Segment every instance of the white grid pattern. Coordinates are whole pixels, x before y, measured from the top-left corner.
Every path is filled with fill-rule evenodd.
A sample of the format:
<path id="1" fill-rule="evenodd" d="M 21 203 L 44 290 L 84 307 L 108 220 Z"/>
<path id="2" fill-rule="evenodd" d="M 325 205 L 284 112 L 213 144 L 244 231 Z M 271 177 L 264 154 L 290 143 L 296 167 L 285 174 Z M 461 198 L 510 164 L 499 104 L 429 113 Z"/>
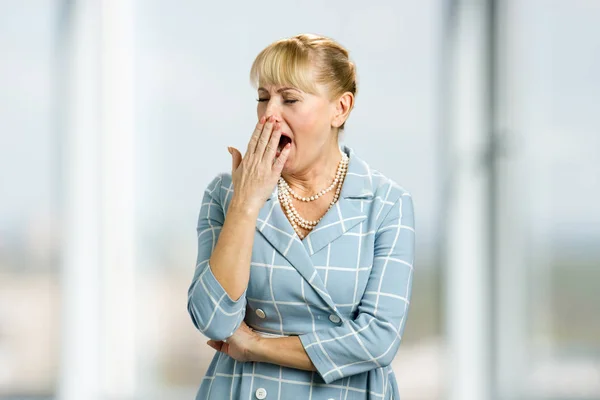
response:
<path id="1" fill-rule="evenodd" d="M 302 371 L 264 363 L 239 363 L 227 356 L 215 356 L 198 391 L 198 399 L 206 399 L 209 394 L 220 399 L 227 393 L 232 398 L 253 397 L 257 388 L 262 387 L 268 391 L 267 398 L 372 398 L 398 398 L 397 387 L 390 364 L 399 346 L 407 315 L 412 284 L 414 253 L 414 221 L 412 199 L 404 189 L 377 171 L 371 169 L 350 148 L 343 146 L 350 159 L 347 175 L 338 201 L 309 235 L 301 241 L 287 219 L 278 201 L 276 186 L 259 214 L 250 269 L 250 283 L 242 295 L 236 302 L 229 297 L 212 273 L 208 261 L 218 238 L 232 194 L 231 174 L 221 173 L 207 186 L 198 221 L 198 259 L 188 298 L 188 309 L 196 327 L 209 338 L 222 340 L 234 333 L 243 319 L 256 331 L 281 335 L 297 335 L 318 372 Z M 266 315 L 259 319 L 255 313 L 260 308 Z M 290 395 L 290 385 L 298 386 Z M 367 391 L 365 386 L 382 389 Z"/>
<path id="2" fill-rule="evenodd" d="M 214 381 L 216 377 L 233 378 L 231 379 L 239 378 L 241 379 L 250 376 L 280 383 L 284 383 L 310 387 L 311 392 L 313 387 L 323 387 L 339 389 L 345 393 L 352 391 L 363 394 L 367 393 L 367 390 L 355 388 L 349 385 L 350 380 L 346 380 L 347 383 L 342 385 L 334 384 L 315 383 L 314 379 L 310 381 L 302 381 L 286 379 L 256 373 L 250 374 L 238 374 L 216 373 L 212 376 L 205 376 L 202 380 L 209 381 Z M 379 398 L 384 397 L 384 394 L 373 391 L 368 391 L 369 395 Z M 309 374 L 314 377 L 314 372 Z M 384 374 L 389 375 L 389 371 Z M 250 392 L 251 396 L 255 392 Z M 234 399 L 236 398 L 232 397 L 230 398 Z M 310 400 L 313 397 L 309 397 Z"/>

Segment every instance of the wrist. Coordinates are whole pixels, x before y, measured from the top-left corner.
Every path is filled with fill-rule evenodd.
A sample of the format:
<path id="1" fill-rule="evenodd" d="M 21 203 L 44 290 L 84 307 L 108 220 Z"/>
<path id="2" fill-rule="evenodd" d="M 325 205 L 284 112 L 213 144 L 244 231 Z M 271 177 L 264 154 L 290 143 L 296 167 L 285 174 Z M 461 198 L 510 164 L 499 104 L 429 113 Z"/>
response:
<path id="1" fill-rule="evenodd" d="M 242 216 L 251 217 L 258 217 L 259 212 L 261 207 L 254 206 L 251 202 L 245 201 L 241 199 L 235 198 L 235 194 L 231 201 L 231 203 L 227 211 L 228 214 L 232 212 L 238 214 Z"/>
<path id="2" fill-rule="evenodd" d="M 256 362 L 265 362 L 266 358 L 265 354 L 266 354 L 267 343 L 267 339 L 261 336 L 257 336 L 254 341 L 253 345 L 249 348 L 250 352 L 249 357 L 251 361 Z"/>
<path id="3" fill-rule="evenodd" d="M 247 203 L 237 202 L 233 203 L 233 199 L 227 211 L 227 215 L 231 215 L 234 214 L 242 218 L 254 218 L 254 219 L 258 218 L 259 209 Z"/>

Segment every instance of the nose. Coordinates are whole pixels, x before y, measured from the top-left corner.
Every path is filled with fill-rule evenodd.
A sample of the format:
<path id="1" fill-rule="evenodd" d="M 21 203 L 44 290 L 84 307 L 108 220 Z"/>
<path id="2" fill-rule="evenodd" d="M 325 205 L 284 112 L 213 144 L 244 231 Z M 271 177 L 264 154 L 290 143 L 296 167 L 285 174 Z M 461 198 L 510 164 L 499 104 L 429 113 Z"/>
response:
<path id="1" fill-rule="evenodd" d="M 274 100 L 273 99 L 268 102 L 265 112 L 265 115 L 267 118 L 271 116 L 275 116 L 274 117 L 277 121 L 281 121 L 280 109 Z"/>

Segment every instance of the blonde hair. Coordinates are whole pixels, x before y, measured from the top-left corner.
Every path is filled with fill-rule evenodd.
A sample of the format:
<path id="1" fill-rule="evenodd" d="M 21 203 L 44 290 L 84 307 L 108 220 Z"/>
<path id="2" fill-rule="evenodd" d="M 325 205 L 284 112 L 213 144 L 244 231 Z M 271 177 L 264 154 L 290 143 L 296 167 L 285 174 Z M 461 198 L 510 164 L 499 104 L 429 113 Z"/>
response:
<path id="1" fill-rule="evenodd" d="M 330 100 L 334 100 L 347 92 L 357 95 L 356 70 L 354 63 L 349 60 L 349 53 L 345 48 L 335 41 L 327 37 L 310 34 L 302 34 L 274 42 L 259 53 L 252 65 L 250 73 L 250 80 L 255 87 L 262 85 L 281 85 L 295 87 L 310 94 L 317 94 L 315 83 L 323 84 L 328 88 Z M 344 128 L 345 123 L 340 126 L 340 130 Z"/>

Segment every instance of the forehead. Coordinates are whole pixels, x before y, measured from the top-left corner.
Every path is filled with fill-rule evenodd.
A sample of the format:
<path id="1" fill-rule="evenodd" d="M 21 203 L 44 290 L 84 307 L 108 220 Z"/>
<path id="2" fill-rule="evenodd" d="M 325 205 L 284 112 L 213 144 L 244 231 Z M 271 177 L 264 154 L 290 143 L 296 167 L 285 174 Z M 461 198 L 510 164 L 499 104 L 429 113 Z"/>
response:
<path id="1" fill-rule="evenodd" d="M 289 86 L 284 84 L 261 84 L 261 86 L 257 88 L 258 91 L 262 91 L 272 93 L 295 92 L 303 93 L 305 92 L 301 89 L 293 86 Z"/>

